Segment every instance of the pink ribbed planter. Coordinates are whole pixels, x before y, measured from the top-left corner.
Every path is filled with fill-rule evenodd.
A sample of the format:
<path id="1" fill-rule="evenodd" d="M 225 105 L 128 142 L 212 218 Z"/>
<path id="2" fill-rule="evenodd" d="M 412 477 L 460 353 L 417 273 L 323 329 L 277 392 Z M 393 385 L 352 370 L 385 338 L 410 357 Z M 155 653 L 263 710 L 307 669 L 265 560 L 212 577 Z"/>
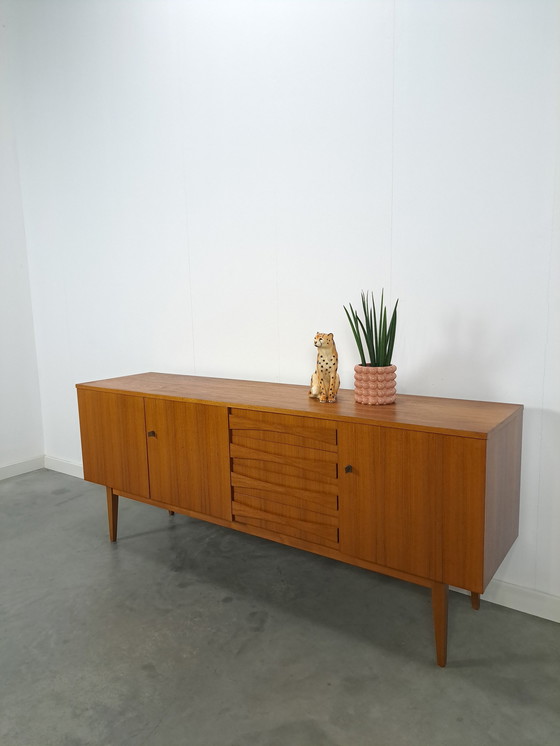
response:
<path id="1" fill-rule="evenodd" d="M 396 366 L 376 367 L 357 365 L 354 367 L 355 375 L 354 379 L 355 385 L 355 401 L 359 403 L 371 405 L 382 405 L 394 403 L 396 399 Z"/>

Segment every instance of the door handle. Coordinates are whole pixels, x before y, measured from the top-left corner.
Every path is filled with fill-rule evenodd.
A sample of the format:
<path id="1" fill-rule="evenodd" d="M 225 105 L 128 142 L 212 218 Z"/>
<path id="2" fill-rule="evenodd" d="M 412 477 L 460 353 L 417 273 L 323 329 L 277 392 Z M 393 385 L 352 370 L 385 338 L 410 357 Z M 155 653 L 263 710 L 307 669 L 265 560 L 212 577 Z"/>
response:
<path id="1" fill-rule="evenodd" d="M 150 431 L 148 431 L 147 436 L 150 437 L 157 437 L 156 431 L 152 430 Z"/>
<path id="2" fill-rule="evenodd" d="M 346 465 L 345 468 L 345 473 L 351 473 L 353 472 L 353 468 L 352 465 Z"/>

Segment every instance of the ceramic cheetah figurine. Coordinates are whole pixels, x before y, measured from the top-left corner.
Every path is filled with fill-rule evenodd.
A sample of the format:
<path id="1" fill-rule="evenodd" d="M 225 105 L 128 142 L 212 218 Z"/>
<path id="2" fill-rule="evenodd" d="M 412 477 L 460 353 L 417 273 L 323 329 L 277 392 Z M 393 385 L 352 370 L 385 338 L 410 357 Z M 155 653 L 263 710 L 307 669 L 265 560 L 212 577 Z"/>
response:
<path id="1" fill-rule="evenodd" d="M 309 396 L 313 398 L 318 398 L 320 402 L 335 402 L 340 383 L 339 376 L 337 372 L 338 364 L 338 357 L 332 333 L 328 334 L 318 333 L 315 335 L 314 344 L 317 349 L 317 367 L 311 378 Z"/>

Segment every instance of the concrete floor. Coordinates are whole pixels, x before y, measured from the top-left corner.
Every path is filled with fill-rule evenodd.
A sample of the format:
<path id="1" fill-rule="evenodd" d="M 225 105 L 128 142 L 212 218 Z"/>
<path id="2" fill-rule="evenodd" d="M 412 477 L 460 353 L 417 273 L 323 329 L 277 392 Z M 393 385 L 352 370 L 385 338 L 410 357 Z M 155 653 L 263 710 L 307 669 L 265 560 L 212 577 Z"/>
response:
<path id="1" fill-rule="evenodd" d="M 107 539 L 104 489 L 45 469 L 0 482 L 0 746 L 337 746 L 472 745 L 545 746 L 560 743 L 560 625 L 484 602 L 479 613 L 471 610 L 468 596 L 450 594 L 449 666 L 442 670 L 434 664 L 430 598 L 425 589 L 208 524 L 121 499 L 119 542 L 112 546 Z"/>

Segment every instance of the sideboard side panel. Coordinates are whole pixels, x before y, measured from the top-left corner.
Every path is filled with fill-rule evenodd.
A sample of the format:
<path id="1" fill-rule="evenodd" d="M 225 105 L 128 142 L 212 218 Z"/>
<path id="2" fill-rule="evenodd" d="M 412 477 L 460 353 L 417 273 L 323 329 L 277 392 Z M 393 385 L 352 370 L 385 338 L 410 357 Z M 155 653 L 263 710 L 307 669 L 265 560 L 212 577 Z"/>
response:
<path id="1" fill-rule="evenodd" d="M 86 480 L 110 487 L 116 491 L 128 492 L 145 498 L 149 497 L 148 469 L 144 417 L 144 403 L 141 397 L 123 395 L 79 389 L 78 396 L 84 475 Z"/>
<path id="2" fill-rule="evenodd" d="M 522 426 L 522 409 L 518 415 L 489 436 L 488 442 L 485 517 L 486 521 L 485 544 L 484 587 L 489 583 L 518 535 L 519 525 L 519 508 Z"/>

